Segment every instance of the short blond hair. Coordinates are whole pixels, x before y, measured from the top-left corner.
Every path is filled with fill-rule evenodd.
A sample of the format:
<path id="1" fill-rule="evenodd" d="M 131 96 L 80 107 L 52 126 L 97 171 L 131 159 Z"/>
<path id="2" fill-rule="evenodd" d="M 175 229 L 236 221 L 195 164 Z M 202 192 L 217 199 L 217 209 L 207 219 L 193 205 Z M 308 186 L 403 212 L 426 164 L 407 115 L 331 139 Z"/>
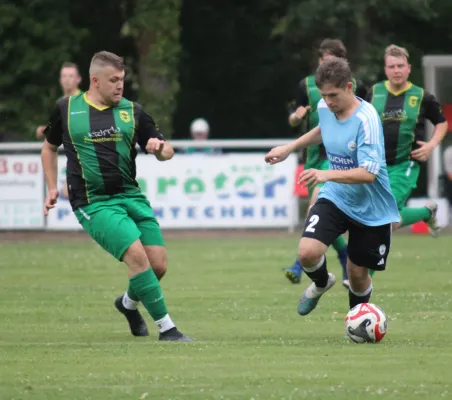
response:
<path id="1" fill-rule="evenodd" d="M 120 71 L 124 70 L 124 62 L 123 58 L 113 53 L 105 51 L 100 51 L 102 52 L 95 53 L 91 60 L 90 69 L 90 74 L 92 74 L 96 68 L 104 68 L 107 66 L 111 66 Z"/>
<path id="2" fill-rule="evenodd" d="M 409 53 L 408 52 L 405 48 L 392 44 L 385 49 L 385 54 L 384 58 L 388 57 L 388 56 L 404 58 L 408 61 L 409 57 Z"/>

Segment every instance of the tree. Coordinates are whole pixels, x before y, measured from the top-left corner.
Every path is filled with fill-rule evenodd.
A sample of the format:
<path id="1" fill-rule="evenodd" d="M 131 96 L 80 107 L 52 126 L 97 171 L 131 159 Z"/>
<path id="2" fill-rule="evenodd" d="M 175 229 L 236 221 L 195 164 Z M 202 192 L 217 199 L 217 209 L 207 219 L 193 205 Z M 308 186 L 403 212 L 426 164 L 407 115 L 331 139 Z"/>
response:
<path id="1" fill-rule="evenodd" d="M 136 1 L 132 17 L 124 25 L 122 30 L 123 36 L 132 36 L 135 40 L 138 56 L 138 75 L 139 101 L 152 115 L 162 131 L 167 137 L 171 137 L 173 115 L 176 105 L 176 95 L 179 89 L 177 69 L 180 51 L 179 36 L 180 31 L 179 22 L 179 16 L 181 4 L 181 0 L 151 0 L 149 1 Z"/>
<path id="2" fill-rule="evenodd" d="M 0 3 L 0 40 L 2 44 L 0 55 L 0 116 L 1 124 L 0 133 L 12 135 L 17 139 L 22 138 L 28 140 L 32 140 L 37 125 L 46 122 L 50 111 L 56 101 L 61 95 L 56 78 L 60 67 L 63 62 L 71 58 L 74 52 L 78 50 L 80 41 L 88 32 L 82 29 L 75 28 L 70 22 L 69 7 L 71 0 L 36 0 L 32 1 L 17 0 Z"/>
<path id="3" fill-rule="evenodd" d="M 421 27 L 427 28 L 446 17 L 437 12 L 438 7 L 447 5 L 447 0 L 371 0 L 364 2 L 358 2 L 327 0 L 322 1 L 310 0 L 304 0 L 299 2 L 291 4 L 285 15 L 275 26 L 274 34 L 293 44 L 309 48 L 311 43 L 316 43 L 326 37 L 336 37 L 342 39 L 348 48 L 349 57 L 356 74 L 369 84 L 382 77 L 381 74 L 384 48 L 392 43 L 407 47 L 411 54 L 414 65 L 412 77 L 415 82 L 421 80 L 420 55 L 429 48 L 420 48 L 419 44 L 424 42 L 425 32 Z"/>

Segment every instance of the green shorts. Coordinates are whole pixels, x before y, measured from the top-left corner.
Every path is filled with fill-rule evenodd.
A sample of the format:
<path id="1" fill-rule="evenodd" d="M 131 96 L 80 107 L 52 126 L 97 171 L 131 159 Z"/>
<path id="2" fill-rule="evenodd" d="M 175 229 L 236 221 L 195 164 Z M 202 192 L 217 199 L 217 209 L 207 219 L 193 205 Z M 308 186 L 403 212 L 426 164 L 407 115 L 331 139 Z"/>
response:
<path id="1" fill-rule="evenodd" d="M 92 238 L 104 249 L 116 258 L 121 261 L 126 250 L 139 238 L 144 246 L 164 246 L 164 240 L 158 223 L 149 202 L 143 194 L 129 195 L 121 194 L 116 195 L 105 201 L 99 201 L 79 208 L 75 210 L 75 214 L 79 222 Z"/>
<path id="2" fill-rule="evenodd" d="M 310 168 L 321 170 L 328 170 L 329 168 L 329 161 L 327 160 L 322 160 L 315 164 L 309 164 L 309 162 L 305 164 L 305 169 L 312 169 Z M 324 184 L 325 183 L 321 183 L 315 186 L 308 186 L 309 199 L 310 197 L 311 199 L 314 189 L 317 187 L 321 188 Z"/>
<path id="3" fill-rule="evenodd" d="M 406 204 L 412 192 L 412 190 L 416 188 L 420 170 L 419 163 L 412 161 L 407 161 L 399 164 L 393 165 L 387 167 L 390 183 L 391 190 L 396 200 L 398 209 L 401 210 Z"/>

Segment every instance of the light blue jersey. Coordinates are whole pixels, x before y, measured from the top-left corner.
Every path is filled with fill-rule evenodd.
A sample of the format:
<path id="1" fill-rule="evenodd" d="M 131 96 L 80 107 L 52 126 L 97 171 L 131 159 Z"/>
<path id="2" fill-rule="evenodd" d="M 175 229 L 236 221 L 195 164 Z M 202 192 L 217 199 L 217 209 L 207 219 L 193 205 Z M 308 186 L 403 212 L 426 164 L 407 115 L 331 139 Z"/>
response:
<path id="1" fill-rule="evenodd" d="M 322 99 L 318 104 L 320 127 L 324 146 L 326 150 L 330 169 L 335 170 L 347 170 L 362 167 L 377 177 L 373 184 L 345 184 L 328 181 L 322 188 L 318 197 L 327 199 L 334 203 L 337 207 L 354 220 L 368 226 L 377 226 L 400 221 L 396 201 L 392 194 L 386 166 L 383 131 L 380 119 L 374 107 L 369 103 L 359 98 L 361 104 L 352 116 L 345 120 L 338 120 L 333 112 L 328 109 L 326 102 Z"/>

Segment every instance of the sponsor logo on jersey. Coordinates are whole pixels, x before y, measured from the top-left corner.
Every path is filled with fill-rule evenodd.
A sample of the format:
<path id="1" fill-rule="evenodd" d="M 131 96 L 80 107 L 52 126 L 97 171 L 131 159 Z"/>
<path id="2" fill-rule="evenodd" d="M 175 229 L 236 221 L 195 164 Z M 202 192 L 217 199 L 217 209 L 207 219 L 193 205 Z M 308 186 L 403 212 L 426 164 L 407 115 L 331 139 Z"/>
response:
<path id="1" fill-rule="evenodd" d="M 327 156 L 330 164 L 330 168 L 332 169 L 339 170 L 346 170 L 356 168 L 358 167 L 357 163 L 349 156 L 344 156 L 331 153 L 328 153 Z"/>
<path id="2" fill-rule="evenodd" d="M 386 111 L 380 114 L 381 120 L 384 121 L 394 120 L 395 121 L 404 121 L 408 119 L 407 114 L 405 110 L 401 109 L 396 109 L 398 110 L 394 110 Z"/>

